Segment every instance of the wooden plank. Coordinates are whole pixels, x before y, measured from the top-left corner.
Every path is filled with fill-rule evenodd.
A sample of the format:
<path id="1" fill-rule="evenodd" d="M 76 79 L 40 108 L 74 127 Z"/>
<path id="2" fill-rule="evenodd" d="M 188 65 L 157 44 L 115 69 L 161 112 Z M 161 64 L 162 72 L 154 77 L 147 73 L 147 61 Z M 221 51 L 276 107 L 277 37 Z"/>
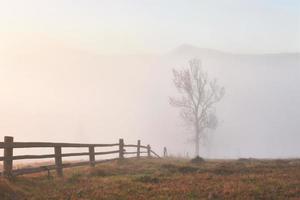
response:
<path id="1" fill-rule="evenodd" d="M 167 157 L 167 148 L 165 146 L 163 150 L 164 157 Z"/>
<path id="2" fill-rule="evenodd" d="M 11 147 L 7 147 L 13 143 L 14 138 L 9 136 L 5 136 L 4 138 L 4 142 L 6 147 L 4 149 L 4 153 L 3 168 L 3 175 L 8 178 L 10 178 L 12 177 L 13 161 L 13 148 Z"/>
<path id="3" fill-rule="evenodd" d="M 66 153 L 61 155 L 62 157 L 66 157 L 79 156 L 84 156 L 89 155 L 89 152 L 83 152 L 81 153 Z"/>
<path id="4" fill-rule="evenodd" d="M 25 155 L 13 156 L 12 158 L 13 160 L 30 159 L 38 159 L 51 158 L 55 158 L 55 154 L 47 154 L 43 155 Z M 82 156 L 90 155 L 90 153 L 88 152 L 84 152 L 80 153 L 69 153 L 61 154 L 62 157 Z M 119 153 L 119 150 L 117 150 L 113 151 L 99 152 L 93 153 L 96 155 L 103 155 L 110 154 Z M 4 159 L 4 157 L 0 157 L 0 161 L 3 161 Z"/>
<path id="5" fill-rule="evenodd" d="M 47 154 L 43 155 L 25 155 L 13 156 L 13 160 L 28 159 L 37 159 L 50 158 L 54 158 L 55 156 L 55 154 Z"/>
<path id="6" fill-rule="evenodd" d="M 90 166 L 94 167 L 95 166 L 94 161 L 95 163 L 95 148 L 93 147 L 89 147 L 89 156 Z"/>
<path id="7" fill-rule="evenodd" d="M 40 142 L 14 142 L 11 144 L 6 144 L 2 142 L 0 144 L 0 148 L 36 148 L 41 147 L 39 148 L 48 147 L 91 147 L 89 146 L 98 147 L 109 147 L 116 146 L 120 145 L 118 143 L 112 144 L 90 144 L 72 143 L 58 143 Z"/>
<path id="8" fill-rule="evenodd" d="M 150 150 L 153 154 L 159 158 L 161 157 L 157 154 L 157 153 L 152 150 Z"/>
<path id="9" fill-rule="evenodd" d="M 138 140 L 137 145 L 137 156 L 139 159 L 140 155 L 140 148 L 141 144 L 140 140 Z"/>
<path id="10" fill-rule="evenodd" d="M 148 157 L 151 157 L 151 149 L 150 145 L 147 145 L 147 153 Z"/>
<path id="11" fill-rule="evenodd" d="M 55 147 L 55 159 L 56 171 L 58 176 L 61 177 L 63 176 L 63 172 L 62 159 L 61 147 Z"/>
<path id="12" fill-rule="evenodd" d="M 122 159 L 124 158 L 124 140 L 123 139 L 119 139 L 119 158 Z"/>

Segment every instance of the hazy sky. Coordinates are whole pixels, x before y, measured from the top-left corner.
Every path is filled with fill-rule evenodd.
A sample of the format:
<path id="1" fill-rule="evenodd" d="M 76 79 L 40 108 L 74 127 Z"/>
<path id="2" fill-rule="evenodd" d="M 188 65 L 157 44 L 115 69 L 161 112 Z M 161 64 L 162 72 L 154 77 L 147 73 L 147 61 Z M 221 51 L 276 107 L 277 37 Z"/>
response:
<path id="1" fill-rule="evenodd" d="M 164 53 L 183 43 L 189 43 L 204 48 L 212 48 L 231 52 L 254 53 L 287 52 L 300 52 L 300 0 L 218 0 L 165 1 L 155 0 L 118 1 L 86 0 L 0 0 L 0 41 L 2 50 L 13 50 L 31 46 L 34 41 L 42 41 L 46 44 L 56 44 L 70 46 L 80 49 L 105 54 L 129 54 L 152 53 Z"/>

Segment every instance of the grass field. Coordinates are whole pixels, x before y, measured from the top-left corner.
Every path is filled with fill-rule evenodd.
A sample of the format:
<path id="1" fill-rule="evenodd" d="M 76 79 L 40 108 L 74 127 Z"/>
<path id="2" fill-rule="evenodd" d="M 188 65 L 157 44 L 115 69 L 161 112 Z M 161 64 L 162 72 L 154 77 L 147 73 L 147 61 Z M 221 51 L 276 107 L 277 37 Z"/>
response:
<path id="1" fill-rule="evenodd" d="M 0 179 L 0 199 L 51 199 L 55 200 L 59 199 L 66 200 L 76 199 L 87 200 L 109 199 L 113 200 L 134 199 L 176 199 L 180 200 L 189 199 L 300 199 L 300 160 L 250 160 L 244 159 L 232 161 L 226 160 L 212 160 L 197 164 L 193 164 L 186 160 L 164 159 L 144 159 L 127 159 L 120 162 L 116 161 L 108 163 L 99 164 L 94 168 L 86 167 L 82 167 L 64 170 L 65 174 L 64 178 L 57 178 L 53 172 L 53 177 L 48 179 L 46 173 L 37 174 L 18 177 L 10 182 L 4 179 Z"/>

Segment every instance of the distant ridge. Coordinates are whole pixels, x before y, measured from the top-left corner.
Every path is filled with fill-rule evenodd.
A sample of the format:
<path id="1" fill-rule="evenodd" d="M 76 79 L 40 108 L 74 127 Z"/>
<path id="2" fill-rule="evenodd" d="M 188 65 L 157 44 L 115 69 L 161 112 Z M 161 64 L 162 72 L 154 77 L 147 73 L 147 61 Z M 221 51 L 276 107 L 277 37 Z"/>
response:
<path id="1" fill-rule="evenodd" d="M 244 53 L 233 53 L 207 48 L 201 48 L 193 45 L 187 44 L 183 44 L 168 52 L 167 55 L 180 56 L 228 56 L 237 56 L 246 57 L 251 56 L 249 57 L 256 56 L 263 56 L 270 57 L 268 56 L 274 57 L 272 56 L 278 57 L 276 56 L 283 57 L 296 57 L 296 58 L 300 57 L 300 53 L 296 52 L 292 52 L 272 53 L 268 53 L 256 54 L 248 53 L 250 54 Z"/>
<path id="2" fill-rule="evenodd" d="M 207 48 L 199 48 L 199 47 L 187 44 L 182 44 L 174 49 L 168 53 L 169 55 L 184 56 L 189 56 L 206 55 L 224 55 L 229 54 L 231 53 L 226 53 L 221 51 Z"/>

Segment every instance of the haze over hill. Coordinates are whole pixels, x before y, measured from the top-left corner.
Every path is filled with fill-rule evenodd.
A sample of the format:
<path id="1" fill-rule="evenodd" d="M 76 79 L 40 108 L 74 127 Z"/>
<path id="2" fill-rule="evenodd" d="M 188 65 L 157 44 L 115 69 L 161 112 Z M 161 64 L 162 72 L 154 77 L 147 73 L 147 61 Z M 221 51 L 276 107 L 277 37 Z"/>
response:
<path id="1" fill-rule="evenodd" d="M 225 154 L 232 156 L 258 156 L 262 157 L 291 156 L 297 156 L 299 151 L 297 145 L 293 142 L 295 138 L 299 138 L 297 131 L 297 124 L 300 118 L 300 112 L 297 108 L 300 101 L 299 79 L 300 71 L 300 53 L 264 54 L 235 54 L 218 51 L 210 49 L 203 49 L 188 45 L 184 45 L 176 49 L 168 55 L 174 66 L 184 66 L 184 62 L 193 57 L 197 57 L 202 60 L 203 68 L 208 71 L 210 76 L 218 78 L 220 84 L 225 86 L 226 90 L 226 95 L 218 107 L 218 112 L 222 122 L 220 126 L 213 135 L 211 149 L 208 150 L 207 154 L 221 157 Z"/>
<path id="2" fill-rule="evenodd" d="M 182 45 L 172 51 L 159 55 L 105 56 L 69 48 L 62 48 L 58 45 L 51 46 L 38 44 L 35 53 L 29 55 L 25 48 L 17 55 L 8 55 L 9 52 L 2 52 L 2 58 L 0 62 L 0 92 L 1 96 L 0 105 L 1 112 L 0 117 L 1 122 L 0 131 L 5 135 L 14 135 L 17 141 L 32 141 L 103 142 L 116 141 L 120 136 L 132 143 L 139 139 L 154 145 L 154 149 L 161 150 L 163 146 L 167 146 L 170 152 L 176 154 L 193 153 L 192 144 L 186 141 L 190 136 L 178 117 L 178 112 L 168 105 L 168 97 L 176 94 L 172 82 L 172 68 L 178 68 L 186 66 L 189 59 L 197 57 L 201 59 L 203 67 L 208 73 L 211 78 L 216 77 L 221 85 L 226 88 L 226 95 L 222 101 L 217 107 L 217 112 L 221 122 L 217 130 L 210 133 L 207 146 L 202 148 L 202 155 L 208 157 L 297 157 L 300 153 L 300 148 L 297 142 L 300 138 L 297 127 L 300 119 L 299 103 L 300 99 L 299 77 L 300 73 L 300 58 L 299 53 L 263 54 L 234 54 L 211 49 L 204 49 L 189 45 Z"/>

